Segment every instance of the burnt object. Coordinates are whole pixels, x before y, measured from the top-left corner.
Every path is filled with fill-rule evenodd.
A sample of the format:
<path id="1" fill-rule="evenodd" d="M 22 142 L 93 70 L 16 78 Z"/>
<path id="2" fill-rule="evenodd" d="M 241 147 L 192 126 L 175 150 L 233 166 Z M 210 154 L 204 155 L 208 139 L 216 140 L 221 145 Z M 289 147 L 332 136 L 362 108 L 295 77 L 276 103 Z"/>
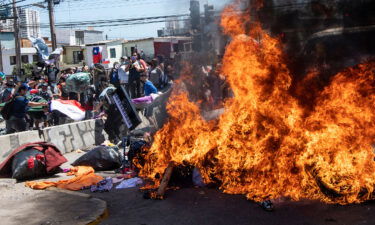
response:
<path id="1" fill-rule="evenodd" d="M 143 197 L 146 199 L 162 200 L 165 198 L 164 196 L 168 186 L 168 184 L 171 178 L 174 166 L 175 165 L 171 162 L 166 169 L 163 176 L 159 186 L 157 190 L 155 191 L 149 191 L 144 193 Z"/>
<path id="2" fill-rule="evenodd" d="M 138 114 L 134 106 L 131 101 L 131 99 L 123 85 L 118 88 L 109 97 L 108 95 L 108 100 L 111 105 L 117 113 L 118 114 L 116 119 L 121 119 L 129 130 L 133 130 L 134 129 L 142 122 L 138 115 Z M 116 120 L 114 121 L 118 121 L 120 120 Z"/>
<path id="3" fill-rule="evenodd" d="M 129 96 L 126 90 L 123 86 L 119 86 L 115 91 L 108 91 L 105 95 L 106 100 L 109 104 L 109 108 L 107 111 L 108 116 L 105 125 L 104 129 L 109 136 L 111 140 L 117 139 L 121 140 L 122 137 L 121 132 L 121 126 L 125 126 L 128 131 L 133 130 L 142 122 L 136 110 L 133 105 Z"/>

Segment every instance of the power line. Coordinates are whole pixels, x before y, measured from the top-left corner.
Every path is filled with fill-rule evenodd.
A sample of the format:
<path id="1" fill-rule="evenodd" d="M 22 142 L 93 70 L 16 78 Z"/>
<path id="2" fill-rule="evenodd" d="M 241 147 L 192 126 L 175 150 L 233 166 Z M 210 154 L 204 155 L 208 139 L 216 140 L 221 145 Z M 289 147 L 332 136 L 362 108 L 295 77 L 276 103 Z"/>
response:
<path id="1" fill-rule="evenodd" d="M 93 25 L 95 26 L 99 24 L 100 25 L 111 23 L 131 22 L 141 21 L 148 20 L 163 19 L 174 18 L 185 17 L 190 15 L 188 14 L 177 14 L 177 15 L 157 16 L 152 17 L 132 18 L 122 19 L 102 20 L 98 20 L 82 21 L 69 23 L 64 22 L 60 23 L 56 23 L 56 26 L 61 26 L 59 27 L 68 26 L 78 26 L 89 25 Z M 48 24 L 42 24 L 41 22 L 41 26 L 44 26 Z"/>
<path id="2" fill-rule="evenodd" d="M 78 24 L 72 24 L 62 25 L 56 24 L 56 27 L 62 28 L 81 27 L 89 26 L 96 27 L 116 27 L 121 26 L 138 25 L 145 24 L 160 23 L 169 21 L 171 20 L 162 19 L 158 19 L 160 20 L 141 21 L 143 20 L 135 21 L 120 22 L 105 24 L 101 24 L 97 25 L 96 23 L 90 24 L 84 24 L 86 25 Z M 185 19 L 176 19 L 172 21 L 185 21 L 190 20 L 187 18 Z M 36 26 L 28 25 L 21 25 L 22 28 L 30 27 L 34 27 Z M 47 28 L 49 27 L 47 24 L 39 26 L 42 28 Z"/>

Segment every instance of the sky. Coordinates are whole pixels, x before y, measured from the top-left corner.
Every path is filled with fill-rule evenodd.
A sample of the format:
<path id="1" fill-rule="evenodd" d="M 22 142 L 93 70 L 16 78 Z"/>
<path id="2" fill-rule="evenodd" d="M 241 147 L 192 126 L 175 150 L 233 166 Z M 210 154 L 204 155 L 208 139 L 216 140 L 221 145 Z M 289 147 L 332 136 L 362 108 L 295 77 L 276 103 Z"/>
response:
<path id="1" fill-rule="evenodd" d="M 147 17 L 183 14 L 189 14 L 190 0 L 105 0 L 64 0 L 60 5 L 56 5 L 55 10 L 55 19 L 56 23 L 95 20 L 122 19 L 140 18 Z M 113 27 L 99 27 L 94 29 L 104 31 L 104 35 L 108 35 L 109 39 L 122 38 L 129 40 L 134 39 L 157 36 L 157 31 L 165 26 L 165 22 L 159 23 L 136 25 L 132 25 Z M 201 6 L 201 12 L 203 12 L 203 5 L 207 3 L 215 5 L 215 10 L 219 10 L 232 1 L 233 0 L 200 0 Z M 44 24 L 49 23 L 48 10 L 35 7 L 30 8 L 40 11 L 41 19 L 41 23 Z M 41 2 L 41 0 L 28 0 L 18 5 L 21 5 Z M 42 31 L 42 36 L 50 36 L 49 29 L 44 28 Z"/>

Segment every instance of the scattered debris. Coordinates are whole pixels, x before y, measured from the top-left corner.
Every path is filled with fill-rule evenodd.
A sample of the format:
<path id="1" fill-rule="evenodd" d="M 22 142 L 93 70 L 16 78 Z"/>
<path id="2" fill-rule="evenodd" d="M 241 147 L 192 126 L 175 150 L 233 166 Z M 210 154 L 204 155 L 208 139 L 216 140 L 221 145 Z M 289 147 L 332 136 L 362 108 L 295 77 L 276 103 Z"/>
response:
<path id="1" fill-rule="evenodd" d="M 0 164 L 0 176 L 5 177 L 12 177 L 18 180 L 24 180 L 38 178 L 44 176 L 56 174 L 62 170 L 58 167 L 64 163 L 68 161 L 61 153 L 57 147 L 49 143 L 43 142 L 36 142 L 23 145 L 13 151 L 7 158 L 4 162 Z"/>
<path id="2" fill-rule="evenodd" d="M 84 153 L 84 151 L 80 149 L 78 149 L 74 152 L 77 153 Z"/>
<path id="3" fill-rule="evenodd" d="M 270 212 L 274 211 L 274 207 L 273 203 L 269 200 L 265 200 L 267 201 L 260 202 L 259 205 L 266 211 Z"/>
<path id="4" fill-rule="evenodd" d="M 74 175 L 75 177 L 71 179 L 66 180 L 62 180 L 55 182 L 48 181 L 38 182 L 26 182 L 26 186 L 31 188 L 34 189 L 42 190 L 51 187 L 56 187 L 62 189 L 70 190 L 75 191 L 83 189 L 87 187 L 91 187 L 91 185 L 95 185 L 99 183 L 99 182 L 103 180 L 103 177 L 96 175 L 94 169 L 91 167 L 83 166 L 79 166 L 71 169 L 71 171 L 66 175 Z"/>
<path id="5" fill-rule="evenodd" d="M 135 177 L 136 178 L 126 179 L 128 180 L 123 180 L 120 184 L 116 186 L 116 189 L 120 189 L 131 188 L 139 186 L 139 185 L 143 184 L 143 180 L 141 178 Z"/>
<path id="6" fill-rule="evenodd" d="M 99 146 L 92 149 L 72 163 L 72 166 L 90 166 L 96 170 L 94 171 L 99 171 L 114 170 L 120 168 L 122 164 L 121 155 L 120 157 L 119 151 L 117 147 Z"/>
<path id="7" fill-rule="evenodd" d="M 101 181 L 95 185 L 92 185 L 90 189 L 92 193 L 93 192 L 108 192 L 112 189 L 113 185 L 113 181 L 112 178 L 109 177 Z"/>

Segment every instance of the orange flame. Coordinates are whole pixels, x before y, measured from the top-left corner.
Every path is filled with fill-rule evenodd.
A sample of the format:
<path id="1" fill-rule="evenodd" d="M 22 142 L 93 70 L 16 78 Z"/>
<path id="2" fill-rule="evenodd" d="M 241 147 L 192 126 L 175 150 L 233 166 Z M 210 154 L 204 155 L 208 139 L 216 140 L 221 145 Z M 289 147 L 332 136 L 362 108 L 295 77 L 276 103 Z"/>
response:
<path id="1" fill-rule="evenodd" d="M 187 164 L 198 167 L 207 183 L 214 179 L 220 181 L 222 190 L 226 193 L 235 194 L 245 194 L 250 199 L 257 201 L 282 197 L 288 197 L 294 200 L 306 198 L 320 200 L 325 202 L 345 204 L 361 202 L 372 198 L 375 185 L 375 171 L 374 154 L 372 145 L 375 139 L 375 63 L 371 62 L 347 69 L 333 77 L 331 84 L 318 96 L 316 106 L 306 118 L 303 113 L 303 108 L 290 93 L 292 77 L 285 63 L 279 41 L 271 37 L 256 24 L 250 32 L 245 32 L 245 20 L 243 16 L 237 15 L 231 7 L 223 13 L 222 24 L 225 32 L 231 35 L 232 41 L 227 47 L 223 62 L 223 70 L 233 90 L 235 97 L 225 103 L 225 112 L 217 122 L 207 122 L 201 117 L 199 107 L 189 100 L 187 94 L 176 89 L 167 108 L 171 119 L 155 136 L 155 140 L 146 158 L 146 164 L 141 171 L 141 175 L 153 179 L 158 184 L 157 174 L 162 174 L 171 161 L 176 165 Z"/>

